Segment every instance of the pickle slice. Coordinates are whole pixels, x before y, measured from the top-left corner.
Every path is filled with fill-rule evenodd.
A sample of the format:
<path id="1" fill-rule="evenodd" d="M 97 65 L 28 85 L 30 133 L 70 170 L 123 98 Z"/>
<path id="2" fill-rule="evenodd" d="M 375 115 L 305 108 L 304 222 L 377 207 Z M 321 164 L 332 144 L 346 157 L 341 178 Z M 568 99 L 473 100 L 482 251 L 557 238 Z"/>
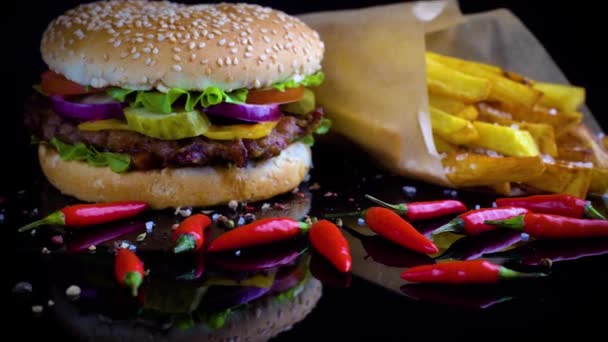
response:
<path id="1" fill-rule="evenodd" d="M 311 112 L 315 110 L 316 103 L 315 100 L 315 96 L 313 91 L 307 88 L 304 89 L 303 97 L 299 101 L 285 104 L 281 106 L 281 109 L 286 112 L 303 115 Z"/>
<path id="2" fill-rule="evenodd" d="M 147 136 L 165 140 L 174 140 L 198 136 L 206 132 L 211 125 L 209 120 L 205 114 L 196 110 L 192 111 L 176 112 L 166 114 L 152 113 L 141 107 L 139 108 L 125 108 L 124 111 L 128 126 L 133 130 Z"/>

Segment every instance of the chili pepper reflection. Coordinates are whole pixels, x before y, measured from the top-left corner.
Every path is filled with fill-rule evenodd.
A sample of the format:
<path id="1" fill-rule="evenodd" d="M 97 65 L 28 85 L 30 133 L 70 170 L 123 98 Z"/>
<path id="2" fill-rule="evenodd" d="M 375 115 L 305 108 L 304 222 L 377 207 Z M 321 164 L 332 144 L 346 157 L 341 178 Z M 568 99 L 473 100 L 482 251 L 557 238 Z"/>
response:
<path id="1" fill-rule="evenodd" d="M 111 241 L 128 234 L 145 231 L 145 222 L 135 222 L 133 223 L 126 223 L 114 224 L 83 231 L 75 232 L 71 235 L 69 237 L 66 242 L 66 248 L 67 252 L 74 253 L 82 251 L 87 249 L 91 246 L 95 246 L 107 242 Z"/>
<path id="2" fill-rule="evenodd" d="M 477 310 L 483 310 L 498 304 L 512 300 L 516 297 L 505 294 L 495 289 L 489 289 L 485 286 L 483 289 L 467 287 L 466 288 L 441 285 L 417 284 L 403 285 L 400 289 L 404 294 L 414 300 L 464 309 Z"/>
<path id="3" fill-rule="evenodd" d="M 602 239 L 561 240 L 536 240 L 511 250 L 484 255 L 484 257 L 501 258 L 505 258 L 511 261 L 519 262 L 528 265 L 540 265 L 544 264 L 549 260 L 552 262 L 574 260 L 586 257 L 596 256 L 608 254 L 608 239 Z"/>
<path id="4" fill-rule="evenodd" d="M 353 236 L 360 240 L 368 256 L 372 258 L 374 261 L 390 267 L 408 268 L 420 265 L 435 263 L 433 259 L 427 255 L 415 252 L 405 249 L 390 242 L 378 235 L 369 236 L 361 233 L 347 226 L 343 226 L 343 229 L 347 231 Z"/>
<path id="5" fill-rule="evenodd" d="M 517 243 L 522 240 L 522 234 L 519 232 L 498 230 L 494 231 L 485 232 L 475 236 L 468 236 L 458 240 L 451 245 L 443 254 L 435 259 L 440 260 L 448 259 L 469 260 L 478 258 L 485 254 L 500 251 Z"/>
<path id="6" fill-rule="evenodd" d="M 310 271 L 313 277 L 320 281 L 325 286 L 333 288 L 346 288 L 350 287 L 352 280 L 352 275 L 349 271 L 348 273 L 340 272 L 327 260 L 317 252 L 311 252 Z"/>

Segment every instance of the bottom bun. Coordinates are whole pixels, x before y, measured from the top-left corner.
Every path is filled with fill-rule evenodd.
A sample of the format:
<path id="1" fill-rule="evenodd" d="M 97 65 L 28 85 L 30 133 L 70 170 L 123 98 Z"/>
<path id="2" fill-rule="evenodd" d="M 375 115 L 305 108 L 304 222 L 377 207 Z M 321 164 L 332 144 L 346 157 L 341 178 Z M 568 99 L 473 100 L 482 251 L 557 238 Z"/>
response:
<path id="1" fill-rule="evenodd" d="M 116 320 L 96 314 L 80 312 L 76 306 L 68 301 L 63 293 L 59 289 L 55 289 L 54 301 L 56 317 L 67 333 L 82 341 L 170 341 L 174 342 L 209 341 L 267 341 L 290 329 L 303 320 L 313 311 L 322 295 L 323 285 L 316 279 L 311 277 L 306 282 L 302 290 L 292 299 L 279 300 L 275 297 L 266 297 L 247 304 L 244 309 L 234 312 L 228 316 L 223 327 L 216 329 L 212 329 L 202 324 L 197 323 L 189 329 L 181 330 L 175 326 L 163 329 L 138 319 Z"/>
<path id="2" fill-rule="evenodd" d="M 305 144 L 297 142 L 290 145 L 277 156 L 263 161 L 253 162 L 244 168 L 215 166 L 201 167 L 171 168 L 143 171 L 132 171 L 120 174 L 112 171 L 107 167 L 94 167 L 83 162 L 62 160 L 56 150 L 40 143 L 38 152 L 40 164 L 43 172 L 51 184 L 63 193 L 87 202 L 101 202 L 131 200 L 147 201 L 152 209 L 174 208 L 180 206 L 204 207 L 228 203 L 230 200 L 243 201 L 255 201 L 267 199 L 291 190 L 299 185 L 309 171 L 312 161 L 310 148 Z"/>

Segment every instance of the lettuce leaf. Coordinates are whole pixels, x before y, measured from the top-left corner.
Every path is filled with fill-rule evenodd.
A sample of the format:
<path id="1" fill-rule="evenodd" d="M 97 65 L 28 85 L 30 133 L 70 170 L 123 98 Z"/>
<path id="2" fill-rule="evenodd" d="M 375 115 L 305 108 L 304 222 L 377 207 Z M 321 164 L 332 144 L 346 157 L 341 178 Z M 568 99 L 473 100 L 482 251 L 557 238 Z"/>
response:
<path id="1" fill-rule="evenodd" d="M 131 106 L 140 106 L 145 108 L 150 112 L 167 114 L 173 112 L 173 104 L 179 99 L 185 96 L 185 111 L 192 111 L 199 104 L 204 108 L 224 102 L 231 103 L 245 103 L 247 98 L 248 90 L 244 88 L 238 89 L 228 93 L 216 86 L 210 86 L 202 92 L 192 92 L 179 88 L 171 88 L 165 93 L 154 91 L 139 91 L 130 89 L 118 88 L 111 88 L 107 90 L 107 94 L 117 101 L 123 102 L 127 101 L 128 96 L 134 93 L 136 94 Z M 274 84 L 272 87 L 284 92 L 286 88 L 294 88 L 302 85 L 306 87 L 315 87 L 320 85 L 324 81 L 324 76 L 323 72 L 319 72 L 307 76 L 298 83 L 292 79 Z"/>
<path id="2" fill-rule="evenodd" d="M 185 111 L 192 111 L 199 104 L 205 108 L 222 102 L 235 103 L 244 103 L 247 96 L 247 89 L 239 89 L 232 92 L 228 93 L 218 87 L 212 86 L 207 88 L 202 92 L 192 92 L 179 88 L 171 88 L 165 93 L 154 91 L 140 91 L 128 89 L 116 88 L 111 88 L 106 91 L 113 99 L 122 102 L 127 101 L 127 97 L 134 93 L 136 94 L 131 106 L 136 107 L 143 107 L 151 112 L 168 114 L 174 112 L 173 105 L 177 100 L 185 96 Z"/>
<path id="3" fill-rule="evenodd" d="M 93 166 L 102 167 L 108 166 L 113 171 L 119 173 L 125 172 L 129 169 L 131 160 L 129 155 L 125 154 L 106 152 L 100 152 L 92 147 L 87 147 L 84 143 L 79 143 L 72 145 L 63 142 L 54 137 L 49 142 L 58 152 L 61 158 L 62 159 L 68 161 L 83 161 Z"/>
<path id="4" fill-rule="evenodd" d="M 331 120 L 327 118 L 322 118 L 319 125 L 314 132 L 319 135 L 323 135 L 327 133 L 330 129 L 332 125 L 332 121 Z"/>
<path id="5" fill-rule="evenodd" d="M 315 87 L 321 85 L 323 82 L 325 77 L 323 72 L 320 71 L 314 74 L 309 75 L 299 82 L 297 82 L 292 79 L 286 81 L 273 84 L 272 87 L 278 90 L 283 92 L 287 88 L 293 88 L 297 87 L 301 85 L 305 87 Z"/>

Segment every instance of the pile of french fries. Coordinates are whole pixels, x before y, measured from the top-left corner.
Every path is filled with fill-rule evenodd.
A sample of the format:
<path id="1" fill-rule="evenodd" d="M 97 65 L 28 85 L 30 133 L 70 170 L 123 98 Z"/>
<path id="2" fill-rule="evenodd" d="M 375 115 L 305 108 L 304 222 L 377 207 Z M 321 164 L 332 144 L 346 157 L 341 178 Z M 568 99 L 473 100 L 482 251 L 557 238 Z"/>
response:
<path id="1" fill-rule="evenodd" d="M 595 136 L 582 122 L 583 114 L 578 110 L 585 103 L 585 89 L 575 86 L 538 82 L 495 66 L 427 52 L 426 56 L 427 80 L 432 128 L 436 147 L 443 157 L 442 162 L 449 180 L 457 187 L 488 187 L 503 195 L 511 195 L 515 188 L 528 192 L 564 193 L 584 198 L 590 193 L 608 194 L 608 139 Z"/>

